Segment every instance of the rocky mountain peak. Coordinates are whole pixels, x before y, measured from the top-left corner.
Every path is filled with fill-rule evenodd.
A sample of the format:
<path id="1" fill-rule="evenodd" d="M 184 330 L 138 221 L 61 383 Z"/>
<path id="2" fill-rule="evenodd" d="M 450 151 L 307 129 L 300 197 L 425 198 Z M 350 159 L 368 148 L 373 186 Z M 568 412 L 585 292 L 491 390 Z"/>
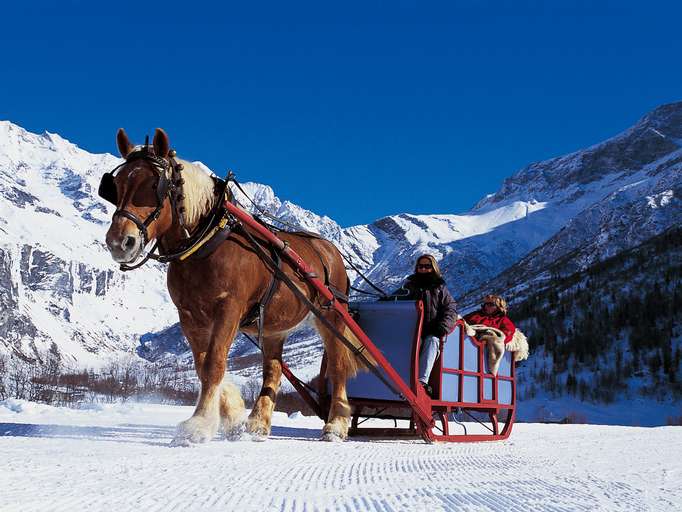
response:
<path id="1" fill-rule="evenodd" d="M 612 175 L 628 175 L 640 171 L 650 164 L 680 149 L 682 142 L 682 101 L 660 106 L 644 116 L 633 126 L 619 134 L 603 142 L 567 155 L 531 164 L 504 181 L 502 187 L 498 192 L 483 199 L 476 205 L 475 209 L 484 209 L 514 200 L 528 201 L 532 200 L 545 201 L 551 199 L 556 200 L 575 192 L 576 187 L 598 186 L 598 182 Z"/>

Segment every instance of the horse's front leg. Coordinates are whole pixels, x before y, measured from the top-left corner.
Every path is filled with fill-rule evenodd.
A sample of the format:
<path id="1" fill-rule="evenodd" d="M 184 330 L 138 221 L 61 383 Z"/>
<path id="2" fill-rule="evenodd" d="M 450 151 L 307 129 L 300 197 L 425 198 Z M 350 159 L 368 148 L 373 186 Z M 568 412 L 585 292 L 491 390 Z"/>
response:
<path id="1" fill-rule="evenodd" d="M 236 312 L 226 311 L 216 316 L 210 331 L 188 328 L 186 334 L 192 346 L 197 373 L 201 384 L 201 390 L 194 413 L 191 418 L 179 424 L 173 441 L 173 445 L 184 445 L 207 442 L 214 437 L 220 425 L 221 415 L 224 421 L 225 430 L 228 435 L 243 421 L 244 404 L 238 391 L 234 385 L 225 380 L 225 371 L 228 352 L 238 327 L 239 316 Z M 197 337 L 202 335 L 210 337 L 208 344 L 195 343 Z"/>
<path id="2" fill-rule="evenodd" d="M 282 373 L 281 361 L 283 346 L 286 336 L 282 337 L 268 337 L 263 340 L 263 384 L 258 398 L 255 402 L 247 422 L 247 431 L 261 439 L 269 436 L 271 429 L 271 418 L 275 406 L 276 398 L 280 385 Z"/>

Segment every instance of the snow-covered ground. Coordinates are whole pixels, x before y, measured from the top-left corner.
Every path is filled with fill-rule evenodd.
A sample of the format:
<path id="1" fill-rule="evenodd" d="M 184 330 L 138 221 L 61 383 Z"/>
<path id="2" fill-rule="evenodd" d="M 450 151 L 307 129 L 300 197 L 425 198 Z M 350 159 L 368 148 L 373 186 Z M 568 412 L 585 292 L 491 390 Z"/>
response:
<path id="1" fill-rule="evenodd" d="M 176 423 L 189 416 L 193 408 L 144 404 L 106 405 L 86 410 L 72 410 L 10 400 L 0 403 L 0 511 L 92 510 L 141 511 L 198 510 L 343 510 L 350 511 L 381 510 L 505 510 L 646 510 L 659 511 L 682 510 L 682 427 L 641 428 L 585 425 L 517 424 L 509 440 L 491 443 L 426 445 L 423 441 L 354 439 L 344 443 L 324 443 L 317 440 L 321 425 L 319 419 L 275 413 L 272 437 L 265 442 L 215 440 L 193 448 L 169 448 Z"/>

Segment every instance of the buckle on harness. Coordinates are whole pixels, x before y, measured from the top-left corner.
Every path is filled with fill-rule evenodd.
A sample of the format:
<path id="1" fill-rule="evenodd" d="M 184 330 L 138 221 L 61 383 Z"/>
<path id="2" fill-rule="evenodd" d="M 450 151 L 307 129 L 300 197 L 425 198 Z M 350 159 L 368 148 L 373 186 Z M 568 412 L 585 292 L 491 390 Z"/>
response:
<path id="1" fill-rule="evenodd" d="M 335 297 L 333 297 L 326 303 L 321 303 L 320 306 L 321 309 L 329 310 L 333 309 L 334 304 L 336 300 Z"/>

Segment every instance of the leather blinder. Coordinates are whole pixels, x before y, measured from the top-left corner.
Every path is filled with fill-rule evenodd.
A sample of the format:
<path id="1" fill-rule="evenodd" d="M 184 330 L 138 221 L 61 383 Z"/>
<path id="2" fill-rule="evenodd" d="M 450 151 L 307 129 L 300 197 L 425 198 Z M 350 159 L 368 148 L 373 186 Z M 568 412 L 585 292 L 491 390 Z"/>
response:
<path id="1" fill-rule="evenodd" d="M 113 174 L 114 173 L 105 173 L 102 177 L 99 186 L 98 191 L 98 195 L 103 199 L 111 203 L 116 206 L 118 203 L 118 196 Z"/>

